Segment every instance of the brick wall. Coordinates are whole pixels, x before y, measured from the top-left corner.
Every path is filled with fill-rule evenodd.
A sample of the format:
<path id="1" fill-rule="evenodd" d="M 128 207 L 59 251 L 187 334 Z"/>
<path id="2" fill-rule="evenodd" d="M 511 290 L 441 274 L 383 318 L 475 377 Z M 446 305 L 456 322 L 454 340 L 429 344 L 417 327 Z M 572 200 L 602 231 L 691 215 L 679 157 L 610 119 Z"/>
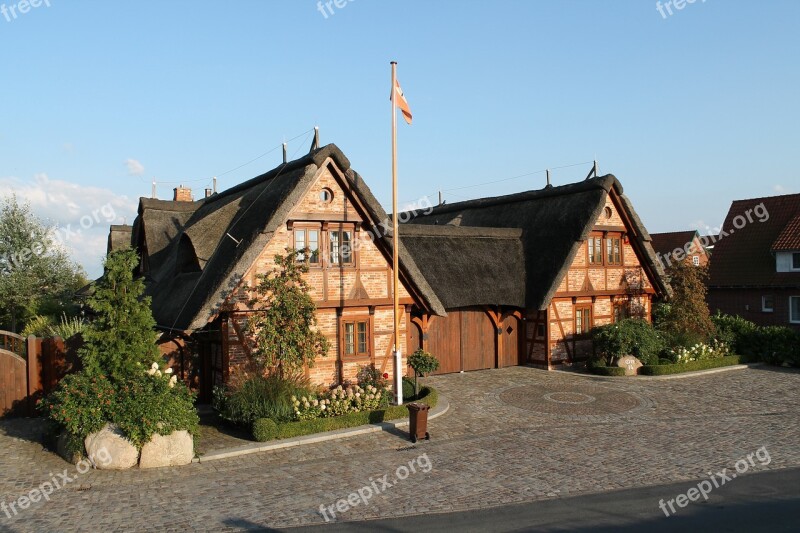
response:
<path id="1" fill-rule="evenodd" d="M 789 296 L 800 296 L 800 288 L 779 290 L 771 289 L 708 289 L 707 301 L 712 314 L 719 310 L 725 314 L 738 315 L 761 326 L 786 326 L 800 331 L 800 324 L 790 324 L 789 319 Z M 762 297 L 766 295 L 772 295 L 774 304 L 773 312 L 762 312 Z"/>

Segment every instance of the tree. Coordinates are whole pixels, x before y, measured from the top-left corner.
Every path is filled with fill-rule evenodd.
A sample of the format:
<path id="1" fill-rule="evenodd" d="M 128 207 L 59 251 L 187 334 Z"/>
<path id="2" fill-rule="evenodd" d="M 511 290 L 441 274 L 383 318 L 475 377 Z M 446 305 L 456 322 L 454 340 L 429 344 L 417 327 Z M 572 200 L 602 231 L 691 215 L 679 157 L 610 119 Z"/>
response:
<path id="1" fill-rule="evenodd" d="M 36 314 L 52 314 L 56 316 L 69 309 L 74 292 L 85 283 L 85 276 L 80 266 L 71 261 L 63 247 L 53 240 L 47 227 L 32 213 L 28 204 L 18 202 L 16 195 L 4 199 L 0 212 L 0 303 L 0 325 L 14 332 L 23 327 L 26 321 Z"/>
<path id="2" fill-rule="evenodd" d="M 133 373 L 142 373 L 161 357 L 156 342 L 158 336 L 155 330 L 156 324 L 150 307 L 151 299 L 143 296 L 145 287 L 141 279 L 134 278 L 133 273 L 139 258 L 134 250 L 127 249 L 110 252 L 104 263 L 105 271 L 103 277 L 97 281 L 95 292 L 87 303 L 97 316 L 83 331 L 84 345 L 78 353 L 88 373 L 102 373 L 118 383 Z"/>
<path id="3" fill-rule="evenodd" d="M 254 289 L 256 295 L 251 301 L 251 306 L 264 308 L 248 319 L 247 330 L 255 339 L 254 360 L 261 370 L 267 372 L 276 371 L 279 375 L 313 365 L 317 356 L 324 356 L 329 348 L 329 342 L 322 333 L 317 330 L 316 307 L 309 293 L 309 286 L 302 276 L 309 271 L 308 261 L 298 262 L 299 252 L 287 248 L 287 255 L 275 255 L 275 267 L 270 273 L 258 275 L 258 284 Z"/>
<path id="4" fill-rule="evenodd" d="M 705 282 L 708 275 L 707 266 L 698 267 L 693 265 L 688 261 L 673 263 L 666 272 L 673 291 L 673 295 L 670 301 L 657 310 L 656 314 L 659 329 L 671 335 L 676 342 L 683 344 L 693 344 L 697 342 L 707 342 L 714 334 L 716 329 L 711 319 L 706 300 L 706 287 Z"/>

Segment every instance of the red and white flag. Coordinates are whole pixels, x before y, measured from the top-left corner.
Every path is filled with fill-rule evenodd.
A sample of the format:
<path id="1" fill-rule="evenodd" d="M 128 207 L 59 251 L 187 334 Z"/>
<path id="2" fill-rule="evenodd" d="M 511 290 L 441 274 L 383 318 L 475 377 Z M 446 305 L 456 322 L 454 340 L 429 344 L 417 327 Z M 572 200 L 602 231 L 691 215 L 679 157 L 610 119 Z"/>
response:
<path id="1" fill-rule="evenodd" d="M 408 103 L 406 99 L 400 86 L 399 81 L 395 79 L 395 100 L 396 104 L 400 109 L 406 122 L 410 125 L 412 124 L 412 114 Z"/>

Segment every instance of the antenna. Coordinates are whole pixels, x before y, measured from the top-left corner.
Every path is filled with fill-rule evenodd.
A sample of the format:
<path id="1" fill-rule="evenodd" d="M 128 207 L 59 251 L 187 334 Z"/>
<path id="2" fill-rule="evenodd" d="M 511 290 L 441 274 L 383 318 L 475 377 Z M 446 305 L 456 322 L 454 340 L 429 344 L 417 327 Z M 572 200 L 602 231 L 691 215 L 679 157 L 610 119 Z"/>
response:
<path id="1" fill-rule="evenodd" d="M 546 171 L 546 175 L 547 187 L 551 187 L 551 178 L 550 169 L 547 169 Z"/>

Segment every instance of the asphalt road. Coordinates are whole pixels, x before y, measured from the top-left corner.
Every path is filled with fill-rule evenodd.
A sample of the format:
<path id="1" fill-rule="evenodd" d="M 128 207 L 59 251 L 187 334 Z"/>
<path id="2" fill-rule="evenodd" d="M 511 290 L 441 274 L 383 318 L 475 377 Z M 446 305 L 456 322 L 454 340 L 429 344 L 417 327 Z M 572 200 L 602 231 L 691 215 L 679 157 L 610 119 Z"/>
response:
<path id="1" fill-rule="evenodd" d="M 690 503 L 682 509 L 673 504 L 676 512 L 667 518 L 658 504 L 686 493 L 702 480 L 534 502 L 459 513 L 437 514 L 361 522 L 338 522 L 315 527 L 295 528 L 287 531 L 322 531 L 331 533 L 341 531 L 425 532 L 436 531 L 484 532 L 545 531 L 646 531 L 650 533 L 680 531 L 750 532 L 759 531 L 800 531 L 800 468 L 762 472 L 740 476 L 711 491 L 706 502 L 700 497 L 698 503 Z M 424 487 L 419 494 L 424 498 Z"/>

